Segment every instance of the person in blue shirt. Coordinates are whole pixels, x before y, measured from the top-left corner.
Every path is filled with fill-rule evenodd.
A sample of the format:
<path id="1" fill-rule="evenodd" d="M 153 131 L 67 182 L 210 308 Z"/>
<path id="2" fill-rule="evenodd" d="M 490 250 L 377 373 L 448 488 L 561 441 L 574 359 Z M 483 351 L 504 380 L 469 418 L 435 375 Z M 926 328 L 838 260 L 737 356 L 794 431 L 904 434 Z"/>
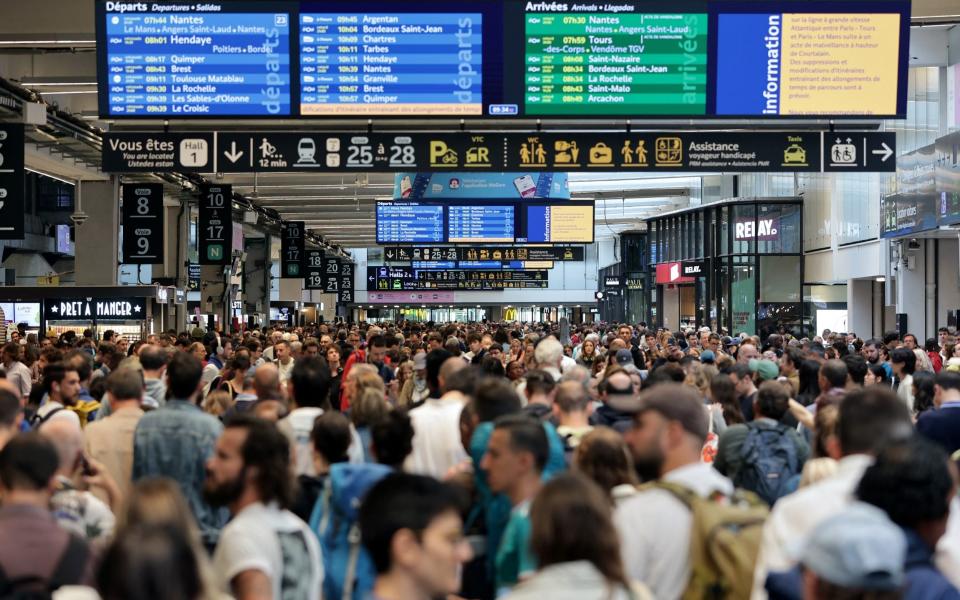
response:
<path id="1" fill-rule="evenodd" d="M 486 472 L 491 491 L 505 494 L 509 499 L 512 508 L 496 553 L 494 578 L 498 597 L 504 594 L 524 577 L 533 574 L 537 568 L 530 549 L 531 524 L 529 514 L 530 504 L 542 486 L 542 474 L 546 466 L 549 455 L 549 442 L 545 431 L 538 419 L 524 414 L 503 415 L 495 421 L 486 452 L 479 466 Z"/>
<path id="2" fill-rule="evenodd" d="M 926 438 L 939 444 L 950 455 L 960 449 L 960 373 L 948 371 L 943 371 L 936 375 L 934 383 L 934 404 L 937 409 L 924 411 L 919 415 L 916 426 L 917 432 Z"/>
<path id="3" fill-rule="evenodd" d="M 932 558 L 939 539 L 946 533 L 954 487 L 945 452 L 934 444 L 917 435 L 906 441 L 892 444 L 879 453 L 874 464 L 866 470 L 856 491 L 859 500 L 873 505 L 885 511 L 890 519 L 903 530 L 907 543 L 905 568 L 906 582 L 903 600 L 960 600 L 960 593 L 937 568 Z"/>

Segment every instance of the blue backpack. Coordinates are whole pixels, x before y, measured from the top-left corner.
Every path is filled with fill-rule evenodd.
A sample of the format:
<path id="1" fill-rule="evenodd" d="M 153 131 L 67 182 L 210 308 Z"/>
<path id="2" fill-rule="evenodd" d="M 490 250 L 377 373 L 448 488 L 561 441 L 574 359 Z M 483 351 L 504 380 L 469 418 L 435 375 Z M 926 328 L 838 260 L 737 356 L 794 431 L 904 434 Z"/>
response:
<path id="1" fill-rule="evenodd" d="M 372 591 L 376 575 L 371 559 L 361 544 L 360 530 L 357 521 L 360 504 L 369 489 L 393 471 L 389 467 L 378 464 L 361 464 L 337 463 L 332 466 L 322 494 L 318 499 L 311 514 L 309 526 L 319 539 L 324 566 L 323 597 L 329 600 L 364 600 Z"/>
<path id="2" fill-rule="evenodd" d="M 747 426 L 749 431 L 740 451 L 742 464 L 733 483 L 738 487 L 755 493 L 771 506 L 780 498 L 795 491 L 799 484 L 801 467 L 794 441 L 787 435 L 789 428 L 778 423 L 774 428 L 760 427 L 752 423 Z"/>

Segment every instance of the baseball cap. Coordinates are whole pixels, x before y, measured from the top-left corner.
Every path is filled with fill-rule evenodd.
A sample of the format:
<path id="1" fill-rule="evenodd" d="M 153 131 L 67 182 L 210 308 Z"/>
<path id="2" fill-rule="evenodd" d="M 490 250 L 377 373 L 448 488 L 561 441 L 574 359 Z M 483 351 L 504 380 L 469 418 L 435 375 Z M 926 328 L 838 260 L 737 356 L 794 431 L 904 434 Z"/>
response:
<path id="1" fill-rule="evenodd" d="M 420 352 L 415 354 L 413 358 L 414 366 L 414 370 L 426 370 L 426 353 Z"/>
<path id="2" fill-rule="evenodd" d="M 806 544 L 794 553 L 799 562 L 812 571 L 820 578 L 842 587 L 876 590 L 891 590 L 899 588 L 904 580 L 904 566 L 906 554 L 906 539 L 901 529 L 890 520 L 885 512 L 878 508 L 862 502 L 854 502 L 840 513 L 827 519 L 815 528 Z"/>
<path id="3" fill-rule="evenodd" d="M 724 347 L 735 346 L 739 345 L 741 341 L 739 337 L 734 337 L 726 336 L 722 339 L 722 343 Z"/>
<path id="4" fill-rule="evenodd" d="M 616 352 L 615 356 L 615 360 L 618 365 L 622 366 L 626 364 L 633 364 L 633 358 L 630 350 L 625 349 L 621 349 Z"/>
<path id="5" fill-rule="evenodd" d="M 776 364 L 769 360 L 761 359 L 751 359 L 748 364 L 751 372 L 759 373 L 761 380 L 765 381 L 774 379 L 779 376 L 779 368 Z"/>
<path id="6" fill-rule="evenodd" d="M 205 330 L 198 326 L 192 329 L 191 333 L 191 337 L 198 340 L 204 338 Z"/>
<path id="7" fill-rule="evenodd" d="M 703 363 L 712 363 L 716 361 L 716 356 L 714 352 L 709 350 L 706 350 L 700 354 L 700 361 Z"/>

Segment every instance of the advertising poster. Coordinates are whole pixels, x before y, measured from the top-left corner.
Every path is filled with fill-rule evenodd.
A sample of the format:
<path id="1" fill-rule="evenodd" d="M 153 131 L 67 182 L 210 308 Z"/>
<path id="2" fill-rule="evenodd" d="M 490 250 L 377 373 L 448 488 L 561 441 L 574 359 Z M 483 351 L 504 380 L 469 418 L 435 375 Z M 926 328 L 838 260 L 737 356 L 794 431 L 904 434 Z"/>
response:
<path id="1" fill-rule="evenodd" d="M 399 173 L 395 174 L 394 199 L 468 199 L 535 198 L 570 199 L 568 177 L 567 173 L 481 173 L 456 172 L 452 173 Z"/>

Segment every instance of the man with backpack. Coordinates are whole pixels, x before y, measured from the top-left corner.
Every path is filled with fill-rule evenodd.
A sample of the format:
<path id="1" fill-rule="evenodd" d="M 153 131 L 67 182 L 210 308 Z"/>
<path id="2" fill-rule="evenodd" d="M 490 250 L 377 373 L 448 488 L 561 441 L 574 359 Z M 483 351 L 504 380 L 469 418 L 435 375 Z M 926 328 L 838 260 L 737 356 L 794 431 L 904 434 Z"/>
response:
<path id="1" fill-rule="evenodd" d="M 765 509 L 735 495 L 733 483 L 709 465 L 701 462 L 701 451 L 708 432 L 708 424 L 701 397 L 689 387 L 674 383 L 663 383 L 641 394 L 634 408 L 634 425 L 625 435 L 641 480 L 657 482 L 640 489 L 636 494 L 619 505 L 614 514 L 614 521 L 620 537 L 623 560 L 628 578 L 648 584 L 656 598 L 680 598 L 693 588 L 701 590 L 697 597 L 709 597 L 708 590 L 721 589 L 723 598 L 742 598 L 748 592 Z M 725 563 L 734 566 L 723 572 L 709 566 L 717 536 L 707 534 L 719 527 L 737 531 L 732 537 L 732 560 Z"/>
<path id="2" fill-rule="evenodd" d="M 81 537 L 70 534 L 57 523 L 49 508 L 59 462 L 57 451 L 49 440 L 36 433 L 26 433 L 11 439 L 0 453 L 0 478 L 4 493 L 4 501 L 0 513 L 0 598 L 49 598 L 52 591 L 64 585 L 92 584 L 91 554 L 87 543 Z"/>
<path id="3" fill-rule="evenodd" d="M 810 454 L 809 446 L 794 429 L 779 423 L 788 409 L 789 398 L 783 383 L 767 381 L 760 386 L 754 400 L 753 407 L 755 417 L 752 422 L 732 425 L 721 434 L 716 458 L 713 464 L 718 471 L 732 480 L 736 487 L 754 492 L 770 505 L 783 496 L 797 490 L 802 469 Z"/>

